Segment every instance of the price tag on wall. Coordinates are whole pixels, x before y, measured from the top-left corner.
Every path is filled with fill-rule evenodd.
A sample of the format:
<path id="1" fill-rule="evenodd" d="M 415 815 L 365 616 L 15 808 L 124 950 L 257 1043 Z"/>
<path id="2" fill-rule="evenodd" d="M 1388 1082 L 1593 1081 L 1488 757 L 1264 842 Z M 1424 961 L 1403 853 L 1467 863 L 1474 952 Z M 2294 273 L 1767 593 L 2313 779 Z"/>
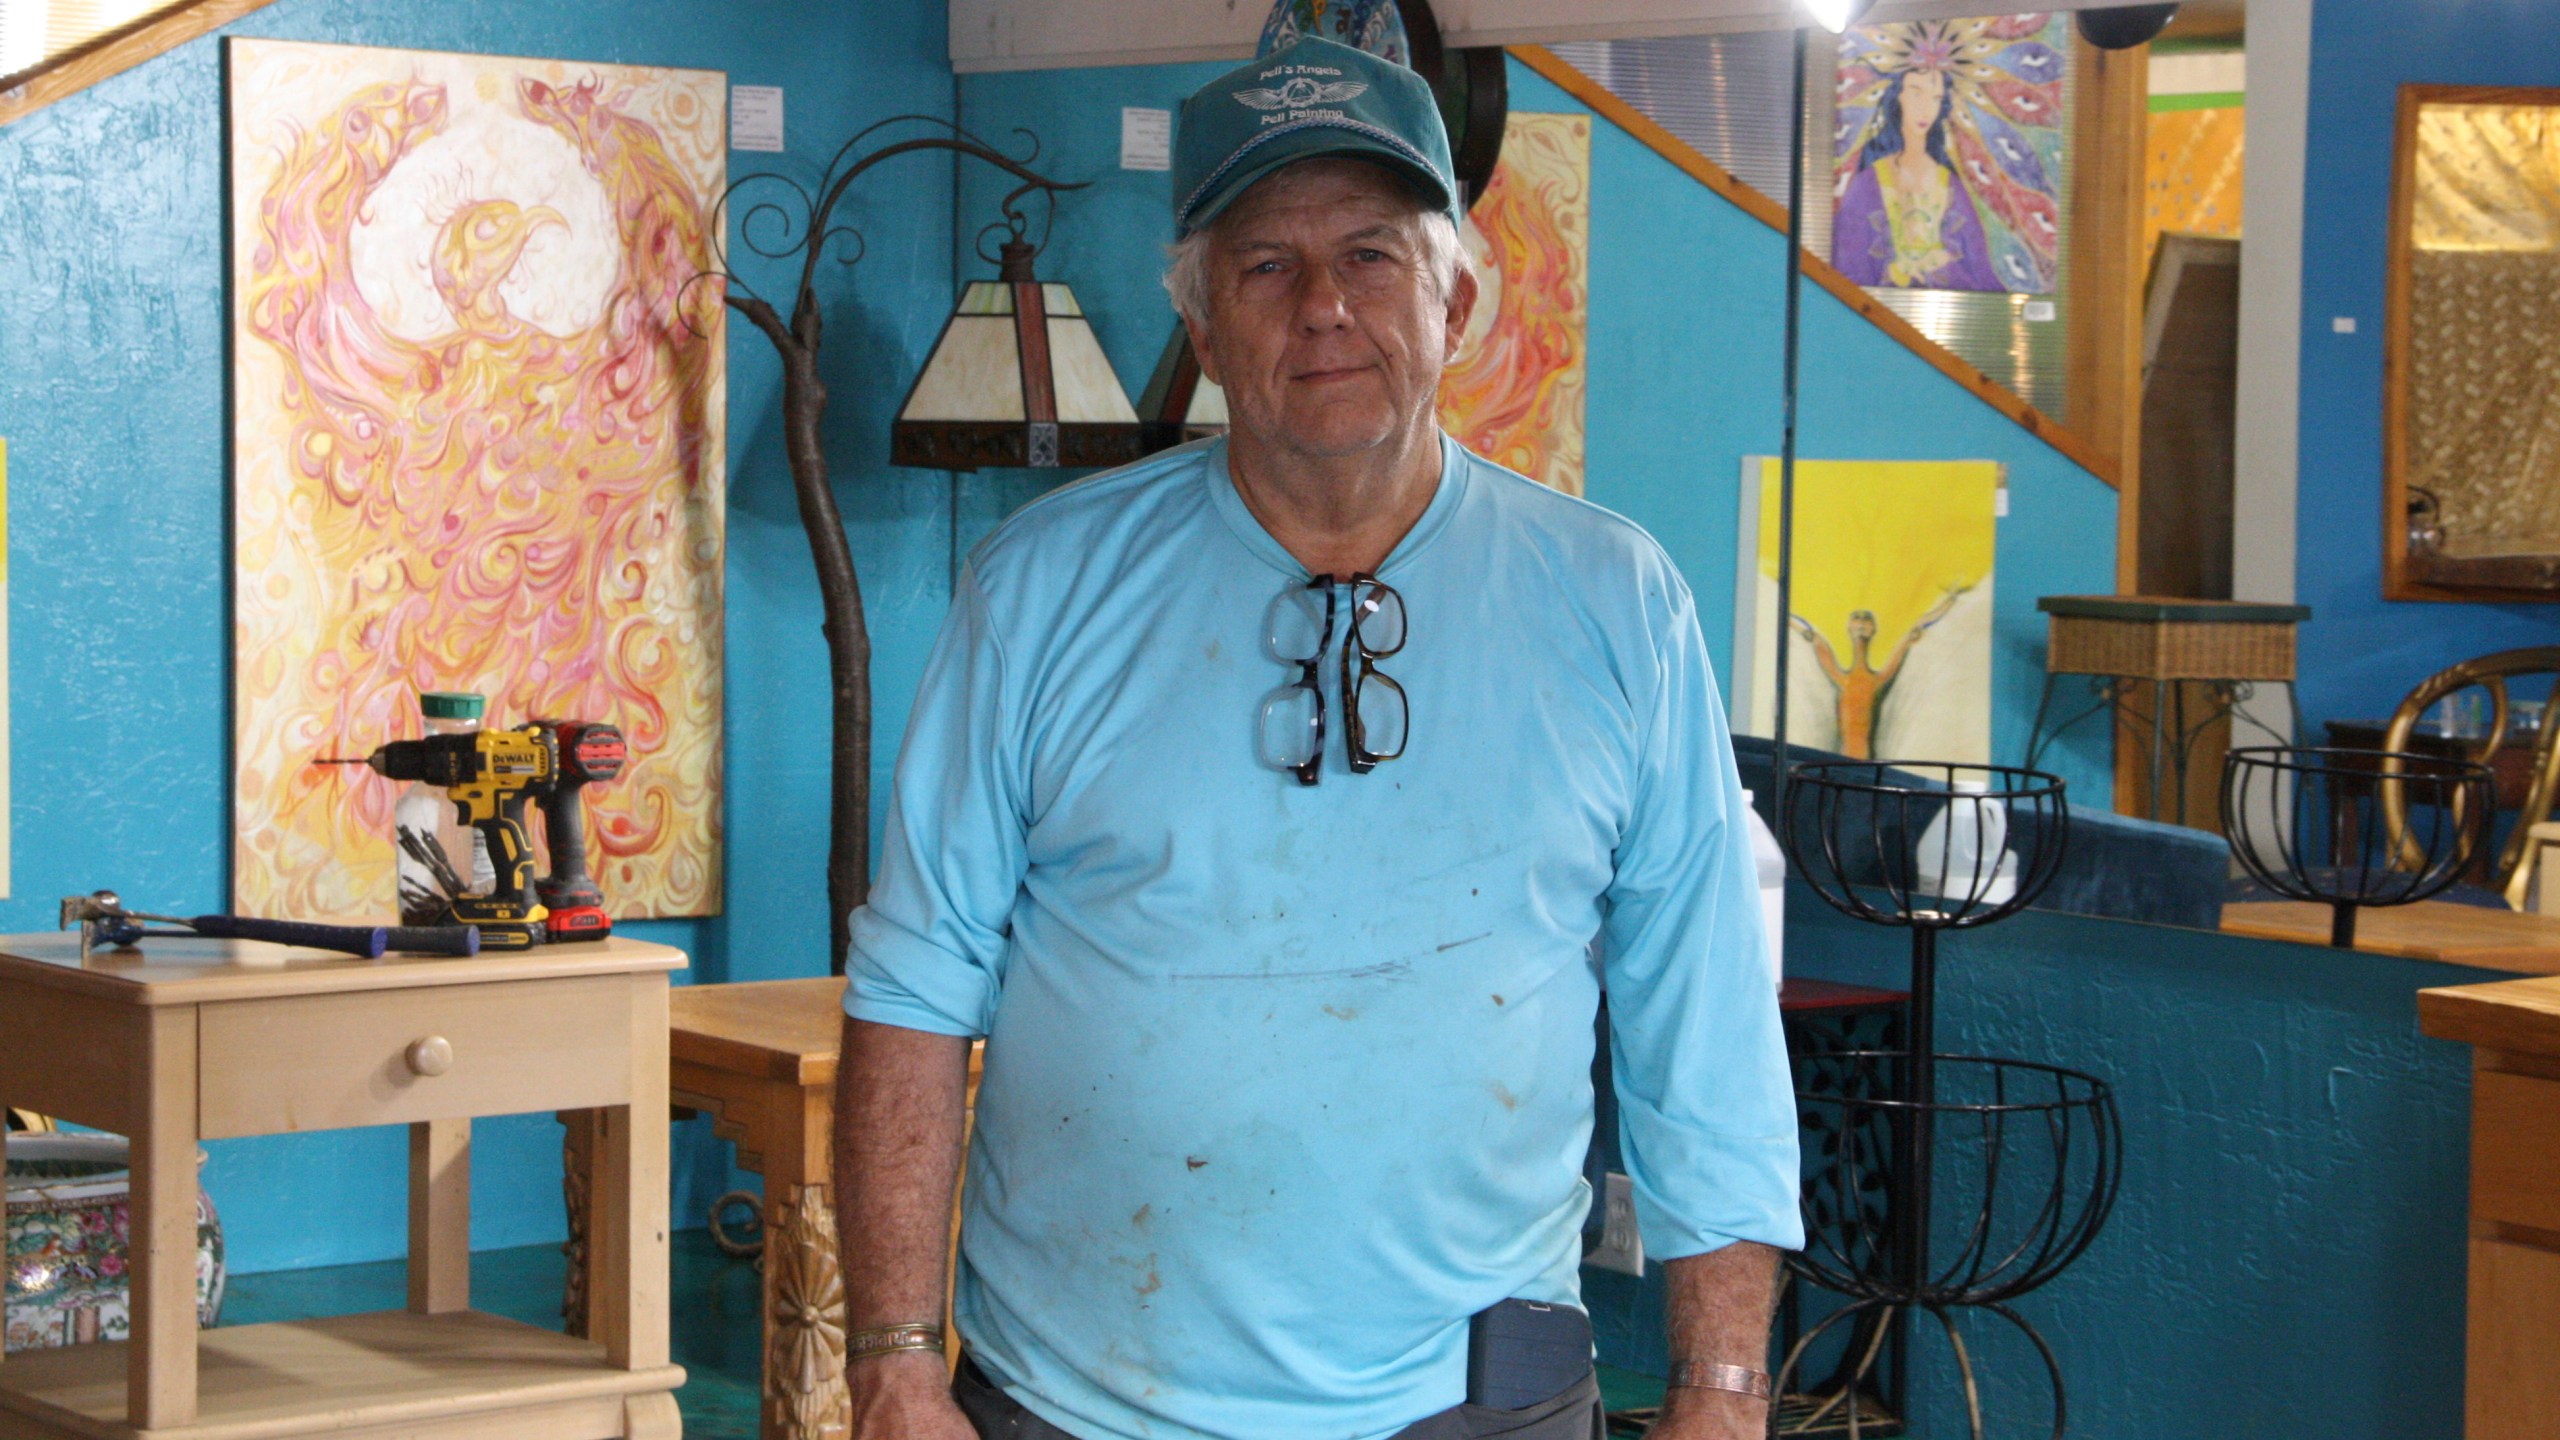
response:
<path id="1" fill-rule="evenodd" d="M 784 95 L 781 87 L 734 85 L 730 91 L 730 148 L 739 151 L 780 152 L 784 150 Z"/>
<path id="2" fill-rule="evenodd" d="M 1127 170 L 1169 171 L 1171 158 L 1172 113 L 1164 108 L 1123 107 L 1120 167 Z"/>

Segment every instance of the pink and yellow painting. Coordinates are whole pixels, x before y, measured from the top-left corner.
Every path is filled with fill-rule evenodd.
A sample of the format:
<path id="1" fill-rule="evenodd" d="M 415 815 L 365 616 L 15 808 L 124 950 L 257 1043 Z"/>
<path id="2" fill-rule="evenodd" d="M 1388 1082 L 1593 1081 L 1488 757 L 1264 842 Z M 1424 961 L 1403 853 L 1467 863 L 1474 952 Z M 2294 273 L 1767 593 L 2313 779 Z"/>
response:
<path id="1" fill-rule="evenodd" d="M 1461 230 L 1481 283 L 1479 304 L 1442 382 L 1438 411 L 1444 428 L 1470 450 L 1568 494 L 1583 494 L 1591 119 L 1586 115 L 1515 113 L 1508 117 L 1501 160 Z"/>
<path id="2" fill-rule="evenodd" d="M 725 392 L 721 297 L 707 282 L 726 167 L 725 78 L 717 73 L 239 39 L 230 43 L 234 327 L 236 751 L 234 903 L 243 913 L 311 918 L 388 915 L 396 909 L 391 815 L 399 787 L 360 767 L 314 764 L 419 733 L 419 693 L 462 689 L 487 695 L 493 725 L 552 716 L 609 721 L 630 738 L 633 763 L 588 795 L 590 859 L 614 915 L 629 918 L 713 914 L 720 897 Z"/>

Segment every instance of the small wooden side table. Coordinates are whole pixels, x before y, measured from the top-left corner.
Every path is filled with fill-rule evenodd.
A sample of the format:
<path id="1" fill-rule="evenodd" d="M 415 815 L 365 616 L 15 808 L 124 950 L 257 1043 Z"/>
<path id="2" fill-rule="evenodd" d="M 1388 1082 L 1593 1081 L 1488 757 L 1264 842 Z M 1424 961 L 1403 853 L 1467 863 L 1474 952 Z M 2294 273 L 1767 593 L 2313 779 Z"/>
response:
<path id="1" fill-rule="evenodd" d="M 2422 990 L 2417 999 L 2424 1033 L 2474 1045 L 2467 1320 L 2465 1434 L 2468 1440 L 2545 1440 L 2560 1432 L 2560 977 Z"/>
<path id="2" fill-rule="evenodd" d="M 2044 746 L 2079 721 L 2103 710 L 2123 711 L 2126 699 L 2149 685 L 2149 819 L 2162 819 L 2164 787 L 2175 774 L 2177 824 L 2186 822 L 2188 764 L 2197 739 L 2221 719 L 2246 719 L 2280 743 L 2289 743 L 2296 661 L 2295 626 L 2311 616 L 2307 606 L 2138 596 L 2045 596 L 2036 603 L 2050 617 L 2046 683 L 2022 762 L 2032 770 Z M 2096 698 L 2091 707 L 2047 727 L 2057 683 L 2066 674 L 2093 677 Z M 2288 728 L 2281 731 L 2247 711 L 2255 686 L 2266 682 L 2283 686 L 2288 698 Z M 2185 714 L 2185 685 L 2203 683 L 2210 697 L 2197 716 Z"/>
<path id="3" fill-rule="evenodd" d="M 819 1440 L 843 1435 L 850 1419 L 843 1353 L 846 1300 L 831 1193 L 833 1103 L 843 1020 L 843 977 L 697 985 L 674 990 L 670 1008 L 671 1099 L 679 1115 L 710 1114 L 717 1135 L 734 1143 L 739 1166 L 763 1176 L 763 1397 L 759 1434 L 766 1440 Z M 588 1142 L 572 1124 L 567 1168 L 575 1249 Z M 583 1302 L 578 1263 L 572 1265 L 569 1310 L 574 1331 Z M 960 1348 L 946 1313 L 946 1353 L 956 1358 Z M 973 1052 L 969 1094 L 973 1102 L 981 1059 Z"/>
<path id="4" fill-rule="evenodd" d="M 263 1440 L 286 1436 L 677 1440 L 683 1371 L 668 1360 L 666 975 L 687 963 L 680 951 L 626 939 L 464 959 L 396 956 L 377 961 L 247 942 L 150 938 L 139 952 L 99 951 L 83 964 L 75 935 L 0 936 L 0 1101 L 129 1136 L 132 1156 L 131 1340 L 23 1353 L 0 1365 L 0 1436 L 135 1440 Z M 200 1139 L 393 1124 L 410 1126 L 409 1295 L 406 1310 L 198 1331 L 194 1283 L 196 1154 Z M 469 1309 L 469 1124 L 474 1117 L 554 1108 L 597 1114 L 591 1226 L 596 1340 L 577 1339 Z"/>

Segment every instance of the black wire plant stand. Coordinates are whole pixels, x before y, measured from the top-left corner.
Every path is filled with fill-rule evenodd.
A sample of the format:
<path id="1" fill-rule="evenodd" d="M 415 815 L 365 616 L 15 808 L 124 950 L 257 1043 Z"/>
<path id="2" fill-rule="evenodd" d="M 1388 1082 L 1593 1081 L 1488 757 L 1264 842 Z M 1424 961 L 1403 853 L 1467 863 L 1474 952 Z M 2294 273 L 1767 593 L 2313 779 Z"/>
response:
<path id="1" fill-rule="evenodd" d="M 2058 871 L 2068 842 L 2064 782 L 2048 774 L 2010 766 L 1928 762 L 1826 761 L 1793 766 L 1781 832 L 1796 872 L 1836 909 L 1862 920 L 1912 932 L 1907 1048 L 1806 1055 L 1796 1061 L 1798 1102 L 1809 1155 L 1802 1188 L 1807 1248 L 1788 1262 L 1796 1278 L 1849 1297 L 1796 1340 L 1777 1377 L 1782 1398 L 1815 1342 L 1846 1326 L 1847 1354 L 1829 1395 L 1772 1412 L 1773 1435 L 1840 1430 L 1831 1413 L 1844 1408 L 1848 1435 L 1866 1428 L 1864 1388 L 1891 1343 L 1897 1391 L 1904 1388 L 1907 1317 L 1915 1310 L 1935 1317 L 1951 1341 L 1974 1440 L 1984 1434 L 1981 1402 L 1970 1353 L 1950 1312 L 1965 1307 L 1997 1314 L 2025 1335 L 2042 1359 L 2053 1394 L 2053 1437 L 2066 1434 L 2067 1403 L 2061 1367 L 2039 1331 L 2008 1304 L 2065 1271 L 2095 1240 L 2113 1206 L 2121 1174 L 2122 1139 L 2111 1088 L 2098 1078 L 2044 1063 L 1937 1052 L 1934 1015 L 1938 935 L 2004 920 L 2036 899 Z"/>
<path id="2" fill-rule="evenodd" d="M 2492 774 L 2484 764 L 2446 756 L 2340 748 L 2283 746 L 2236 748 L 2226 755 L 2221 790 L 2222 822 L 2236 858 L 2255 882 L 2286 898 L 2331 906 L 2333 947 L 2353 947 L 2359 909 L 2413 904 L 2449 889 L 2488 848 L 2494 801 Z"/>

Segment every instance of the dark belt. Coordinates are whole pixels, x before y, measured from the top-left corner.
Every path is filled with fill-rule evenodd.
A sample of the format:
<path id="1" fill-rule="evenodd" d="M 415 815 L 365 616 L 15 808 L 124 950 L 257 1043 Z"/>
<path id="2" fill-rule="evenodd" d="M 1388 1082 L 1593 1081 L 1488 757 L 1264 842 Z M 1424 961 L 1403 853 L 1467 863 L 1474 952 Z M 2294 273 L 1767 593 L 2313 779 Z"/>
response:
<path id="1" fill-rule="evenodd" d="M 1606 1422 L 1596 1375 L 1589 1375 L 1549 1401 L 1517 1411 L 1462 1404 L 1422 1419 L 1396 1433 L 1392 1440 L 1581 1440 L 1605 1440 Z M 954 1378 L 953 1397 L 982 1440 L 1076 1440 L 1072 1433 L 1048 1423 L 992 1384 L 969 1358 L 964 1357 Z"/>

